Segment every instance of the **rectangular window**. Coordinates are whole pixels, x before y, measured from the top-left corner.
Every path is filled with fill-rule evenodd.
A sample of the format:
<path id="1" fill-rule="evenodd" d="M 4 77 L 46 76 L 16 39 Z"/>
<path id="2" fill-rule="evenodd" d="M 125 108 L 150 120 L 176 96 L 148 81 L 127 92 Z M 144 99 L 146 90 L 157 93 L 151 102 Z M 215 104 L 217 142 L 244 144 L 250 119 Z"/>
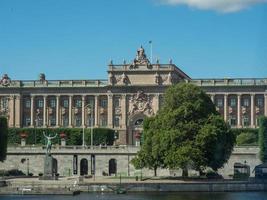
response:
<path id="1" fill-rule="evenodd" d="M 104 126 L 103 127 L 107 126 L 107 117 L 106 116 L 102 116 L 101 118 L 100 116 L 100 126 Z"/>
<path id="2" fill-rule="evenodd" d="M 245 115 L 244 117 L 243 115 L 243 126 L 249 126 L 250 125 L 249 121 L 249 117 Z"/>
<path id="3" fill-rule="evenodd" d="M 75 102 L 75 107 L 77 108 L 81 108 L 82 106 L 82 100 L 80 99 L 76 99 Z"/>
<path id="4" fill-rule="evenodd" d="M 66 127 L 69 125 L 69 121 L 67 116 L 63 116 L 63 126 Z"/>
<path id="5" fill-rule="evenodd" d="M 107 99 L 101 99 L 100 101 L 100 105 L 102 108 L 106 108 L 107 106 Z"/>
<path id="6" fill-rule="evenodd" d="M 69 106 L 69 101 L 66 99 L 64 99 L 63 102 L 63 106 L 64 108 L 68 108 Z"/>
<path id="7" fill-rule="evenodd" d="M 236 105 L 236 99 L 235 98 L 231 98 L 230 101 L 230 105 L 231 107 L 235 107 Z"/>
<path id="8" fill-rule="evenodd" d="M 217 107 L 223 107 L 223 99 L 219 98 L 221 99 L 217 99 Z"/>
<path id="9" fill-rule="evenodd" d="M 51 108 L 55 108 L 56 106 L 56 100 L 55 99 L 51 99 L 50 102 L 50 106 Z"/>
<path id="10" fill-rule="evenodd" d="M 90 114 L 87 118 L 87 126 L 92 127 L 90 126 L 94 126 L 94 117 L 90 117 L 92 116 Z"/>
<path id="11" fill-rule="evenodd" d="M 28 99 L 26 99 L 25 102 L 25 108 L 31 108 L 31 101 Z"/>
<path id="12" fill-rule="evenodd" d="M 30 117 L 26 117 L 25 120 L 25 126 L 30 126 L 31 124 L 31 118 Z"/>
<path id="13" fill-rule="evenodd" d="M 75 126 L 80 127 L 81 125 L 81 117 L 77 116 L 75 118 Z"/>
<path id="14" fill-rule="evenodd" d="M 248 107 L 249 105 L 249 99 L 245 98 L 244 100 L 243 98 L 243 106 Z"/>
<path id="15" fill-rule="evenodd" d="M 120 100 L 117 96 L 114 101 L 114 105 L 115 107 L 119 107 L 120 105 Z"/>
<path id="16" fill-rule="evenodd" d="M 237 125 L 236 118 L 235 116 L 230 116 L 229 119 L 230 126 L 236 126 Z"/>
<path id="17" fill-rule="evenodd" d="M 256 106 L 261 107 L 263 107 L 263 99 L 262 98 L 258 98 L 256 101 Z"/>
<path id="18" fill-rule="evenodd" d="M 44 104 L 43 100 L 39 99 L 37 101 L 37 107 L 39 108 L 43 108 L 43 104 Z"/>
<path id="19" fill-rule="evenodd" d="M 56 119 L 53 115 L 50 119 L 50 126 L 56 126 Z"/>
<path id="20" fill-rule="evenodd" d="M 115 116 L 114 121 L 114 125 L 115 127 L 119 127 L 120 125 L 120 116 Z"/>

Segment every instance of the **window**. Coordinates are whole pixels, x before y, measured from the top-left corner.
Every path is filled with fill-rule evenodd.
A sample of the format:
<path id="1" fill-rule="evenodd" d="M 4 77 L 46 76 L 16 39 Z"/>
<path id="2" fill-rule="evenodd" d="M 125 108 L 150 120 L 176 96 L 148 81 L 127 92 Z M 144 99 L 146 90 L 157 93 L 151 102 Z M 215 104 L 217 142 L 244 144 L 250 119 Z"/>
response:
<path id="1" fill-rule="evenodd" d="M 235 107 L 236 105 L 236 99 L 235 98 L 231 98 L 230 101 L 230 105 L 231 107 Z"/>
<path id="2" fill-rule="evenodd" d="M 250 125 L 248 116 L 246 115 L 244 116 L 243 117 L 243 126 L 249 126 Z"/>
<path id="3" fill-rule="evenodd" d="M 30 108 L 31 106 L 31 101 L 28 99 L 26 99 L 25 102 L 25 108 Z"/>
<path id="4" fill-rule="evenodd" d="M 25 124 L 23 125 L 27 126 L 30 126 L 31 124 L 31 118 L 30 117 L 26 117 L 25 120 Z"/>
<path id="5" fill-rule="evenodd" d="M 263 99 L 262 98 L 258 98 L 256 101 L 256 106 L 261 107 L 263 107 Z"/>
<path id="6" fill-rule="evenodd" d="M 107 99 L 101 99 L 100 101 L 100 105 L 102 108 L 106 108 L 107 106 Z"/>
<path id="7" fill-rule="evenodd" d="M 68 108 L 69 107 L 69 103 L 67 99 L 64 99 L 63 102 L 63 106 L 64 108 Z"/>
<path id="8" fill-rule="evenodd" d="M 219 98 L 221 99 L 217 99 L 217 106 L 219 107 L 223 107 L 223 99 Z"/>
<path id="9" fill-rule="evenodd" d="M 237 125 L 236 120 L 236 116 L 230 116 L 229 118 L 229 122 L 230 126 L 236 126 Z"/>
<path id="10" fill-rule="evenodd" d="M 120 116 L 115 116 L 114 121 L 114 125 L 115 127 L 119 127 L 120 125 Z"/>
<path id="11" fill-rule="evenodd" d="M 87 119 L 87 126 L 91 126 L 89 127 L 94 126 L 94 117 L 90 117 L 92 116 L 90 114 Z"/>
<path id="12" fill-rule="evenodd" d="M 50 126 L 56 126 L 56 120 L 55 116 L 51 116 L 50 119 Z"/>
<path id="13" fill-rule="evenodd" d="M 119 107 L 120 105 L 120 100 L 117 96 L 114 101 L 114 105 L 115 107 Z"/>
<path id="14" fill-rule="evenodd" d="M 104 126 L 103 127 L 107 126 L 107 117 L 105 116 L 101 116 L 100 119 L 100 126 Z"/>
<path id="15" fill-rule="evenodd" d="M 43 108 L 43 104 L 44 104 L 43 100 L 39 99 L 37 101 L 37 107 L 39 108 Z"/>
<path id="16" fill-rule="evenodd" d="M 249 105 L 249 99 L 245 98 L 244 100 L 243 98 L 243 106 L 248 107 Z"/>
<path id="17" fill-rule="evenodd" d="M 82 100 L 80 99 L 76 99 L 75 102 L 75 107 L 80 108 L 82 107 Z"/>
<path id="18" fill-rule="evenodd" d="M 55 99 L 51 99 L 50 102 L 50 106 L 51 108 L 55 108 L 56 106 L 56 100 Z"/>
<path id="19" fill-rule="evenodd" d="M 69 125 L 69 121 L 67 116 L 63 116 L 63 126 L 66 127 Z"/>
<path id="20" fill-rule="evenodd" d="M 81 125 L 81 117 L 77 116 L 75 118 L 75 126 L 80 127 Z"/>

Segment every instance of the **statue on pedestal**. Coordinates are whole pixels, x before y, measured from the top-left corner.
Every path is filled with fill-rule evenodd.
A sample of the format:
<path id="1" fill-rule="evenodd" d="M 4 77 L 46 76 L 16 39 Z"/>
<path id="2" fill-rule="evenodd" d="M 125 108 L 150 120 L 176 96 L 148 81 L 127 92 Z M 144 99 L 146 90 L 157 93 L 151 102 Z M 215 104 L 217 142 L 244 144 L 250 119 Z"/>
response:
<path id="1" fill-rule="evenodd" d="M 47 155 L 51 154 L 52 142 L 51 140 L 55 138 L 57 135 L 56 133 L 53 137 L 51 135 L 50 137 L 50 134 L 47 136 L 44 131 L 43 133 L 44 137 L 47 139 L 46 152 Z"/>

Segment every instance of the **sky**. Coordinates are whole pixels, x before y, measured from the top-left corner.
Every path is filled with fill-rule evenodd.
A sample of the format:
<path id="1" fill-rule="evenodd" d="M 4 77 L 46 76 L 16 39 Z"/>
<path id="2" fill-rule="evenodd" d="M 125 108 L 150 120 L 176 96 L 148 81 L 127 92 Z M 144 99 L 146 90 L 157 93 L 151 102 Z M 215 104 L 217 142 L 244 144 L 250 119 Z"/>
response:
<path id="1" fill-rule="evenodd" d="M 153 64 L 158 58 L 163 63 L 168 63 L 170 58 L 182 70 L 192 78 L 267 78 L 267 0 L 262 0 L 0 0 L 0 75 L 7 73 L 12 80 L 37 80 L 40 73 L 45 73 L 47 80 L 76 79 L 107 79 L 108 64 L 112 58 L 114 64 L 122 64 L 124 59 L 128 62 L 132 62 L 136 55 L 136 51 L 142 44 L 145 49 L 148 57 L 150 58 L 150 46 L 148 41 L 152 41 L 153 53 Z"/>

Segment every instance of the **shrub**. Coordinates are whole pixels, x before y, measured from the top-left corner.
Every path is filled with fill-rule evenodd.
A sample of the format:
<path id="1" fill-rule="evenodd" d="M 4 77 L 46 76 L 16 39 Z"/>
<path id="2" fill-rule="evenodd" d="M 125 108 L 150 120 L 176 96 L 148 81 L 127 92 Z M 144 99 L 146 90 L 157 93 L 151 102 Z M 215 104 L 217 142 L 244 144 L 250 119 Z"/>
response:
<path id="1" fill-rule="evenodd" d="M 7 147 L 8 131 L 7 118 L 5 117 L 0 117 L 0 161 L 4 161 L 6 159 Z"/>
<path id="2" fill-rule="evenodd" d="M 256 145 L 258 144 L 257 140 L 258 142 L 258 138 L 257 134 L 256 134 L 253 132 L 245 132 L 241 133 L 241 134 L 237 136 L 236 140 L 236 144 L 239 145 Z"/>
<path id="3" fill-rule="evenodd" d="M 259 130 L 259 138 L 260 154 L 260 159 L 263 163 L 267 161 L 267 117 L 263 116 L 261 116 L 259 120 L 260 127 Z"/>

